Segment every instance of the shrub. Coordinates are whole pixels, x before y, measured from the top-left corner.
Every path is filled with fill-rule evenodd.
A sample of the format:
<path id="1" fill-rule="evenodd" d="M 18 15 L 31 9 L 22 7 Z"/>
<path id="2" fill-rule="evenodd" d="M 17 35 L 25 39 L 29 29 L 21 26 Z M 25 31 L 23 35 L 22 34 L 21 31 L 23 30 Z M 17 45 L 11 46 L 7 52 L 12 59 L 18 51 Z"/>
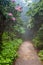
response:
<path id="1" fill-rule="evenodd" d="M 43 25 L 42 25 L 38 32 L 37 36 L 33 39 L 34 44 L 37 49 L 42 50 L 43 48 Z"/>
<path id="2" fill-rule="evenodd" d="M 3 42 L 2 49 L 4 50 L 1 51 L 0 58 L 0 65 L 3 65 L 1 64 L 6 65 L 12 65 L 13 60 L 14 60 L 18 57 L 17 50 L 18 50 L 20 45 L 22 42 L 22 40 L 21 39 L 17 39 L 17 38 L 14 40 L 9 40 L 11 39 L 7 40 L 9 38 L 7 34 L 6 32 L 6 34 L 4 33 L 5 34 L 1 37 L 3 38 L 2 41 Z"/>
<path id="3" fill-rule="evenodd" d="M 41 42 L 38 38 L 37 36 L 34 40 L 33 38 L 34 45 L 36 49 L 41 50 L 43 49 L 43 42 Z"/>
<path id="4" fill-rule="evenodd" d="M 38 54 L 41 60 L 43 61 L 43 50 L 40 50 L 40 52 Z"/>

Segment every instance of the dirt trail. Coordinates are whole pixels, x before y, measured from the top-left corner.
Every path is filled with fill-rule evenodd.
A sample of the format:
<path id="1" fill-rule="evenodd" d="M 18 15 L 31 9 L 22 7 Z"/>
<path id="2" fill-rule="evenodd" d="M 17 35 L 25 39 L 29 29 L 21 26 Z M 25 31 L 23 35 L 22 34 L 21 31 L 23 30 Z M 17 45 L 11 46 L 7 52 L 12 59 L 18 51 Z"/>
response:
<path id="1" fill-rule="evenodd" d="M 37 57 L 37 53 L 36 53 L 34 48 L 31 42 L 26 41 L 25 43 L 24 41 L 20 48 L 18 52 L 19 56 L 19 57 L 13 65 L 41 65 L 41 63 L 38 56 Z"/>

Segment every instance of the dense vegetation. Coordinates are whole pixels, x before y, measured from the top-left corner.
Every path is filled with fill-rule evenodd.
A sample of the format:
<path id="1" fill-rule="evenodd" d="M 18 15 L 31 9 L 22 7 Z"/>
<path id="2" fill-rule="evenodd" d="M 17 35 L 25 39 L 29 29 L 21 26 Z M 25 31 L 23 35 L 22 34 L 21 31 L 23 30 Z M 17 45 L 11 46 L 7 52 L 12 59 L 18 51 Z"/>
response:
<path id="1" fill-rule="evenodd" d="M 32 18 L 30 22 L 32 23 L 30 24 L 32 29 L 33 29 L 34 33 L 35 33 L 35 37 L 33 39 L 34 45 L 37 50 L 38 50 L 38 54 L 41 60 L 43 60 L 43 0 L 40 0 L 39 2 L 35 4 L 33 2 L 31 9 L 30 7 L 30 12 L 28 12 L 26 13 L 30 16 L 31 14 L 31 18 Z M 31 26 L 31 24 L 32 24 L 32 25 Z"/>
<path id="2" fill-rule="evenodd" d="M 13 63 L 13 59 L 14 60 L 18 57 L 17 50 L 18 50 L 20 45 L 22 42 L 21 36 L 24 32 L 23 24 L 20 18 L 21 9 L 23 9 L 19 6 L 16 7 L 15 2 L 14 0 L 3 0 L 5 1 L 1 0 L 0 1 L 0 65 L 11 65 Z"/>

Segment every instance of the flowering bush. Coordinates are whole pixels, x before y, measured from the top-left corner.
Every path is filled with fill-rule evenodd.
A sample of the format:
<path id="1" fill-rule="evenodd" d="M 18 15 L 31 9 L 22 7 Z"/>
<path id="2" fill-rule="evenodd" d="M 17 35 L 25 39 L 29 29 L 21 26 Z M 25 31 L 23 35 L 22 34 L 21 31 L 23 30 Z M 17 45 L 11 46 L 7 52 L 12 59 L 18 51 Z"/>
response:
<path id="1" fill-rule="evenodd" d="M 16 10 L 20 12 L 22 11 L 22 7 L 18 6 L 14 8 L 16 9 L 14 10 Z"/>
<path id="2" fill-rule="evenodd" d="M 3 0 L 0 0 L 0 40 L 1 42 L 0 42 L 0 48 L 1 50 L 0 50 L 0 64 L 3 65 L 4 62 L 4 65 L 12 65 L 10 63 L 12 63 L 13 59 L 15 60 L 17 56 L 17 50 L 18 50 L 20 44 L 21 44 L 22 40 L 17 38 L 17 34 L 19 36 L 18 33 L 20 34 L 20 32 L 17 31 L 19 30 L 21 24 L 21 22 L 19 22 L 20 19 L 19 19 L 19 13 L 18 12 L 20 12 L 22 10 L 20 6 L 18 6 L 16 7 L 16 5 L 15 5 L 15 0 L 4 0 L 4 1 Z M 8 33 L 4 34 L 5 32 L 8 32 Z M 8 64 L 6 64 L 7 62 Z M 17 25 L 19 25 L 17 26 Z M 17 27 L 19 27 L 17 28 Z M 15 26 L 15 27 L 14 26 Z M 16 40 L 16 41 L 15 40 Z"/>
<path id="3" fill-rule="evenodd" d="M 15 2 L 15 0 L 10 0 L 13 2 Z"/>
<path id="4" fill-rule="evenodd" d="M 13 16 L 13 14 L 12 13 L 8 13 L 9 16 Z"/>

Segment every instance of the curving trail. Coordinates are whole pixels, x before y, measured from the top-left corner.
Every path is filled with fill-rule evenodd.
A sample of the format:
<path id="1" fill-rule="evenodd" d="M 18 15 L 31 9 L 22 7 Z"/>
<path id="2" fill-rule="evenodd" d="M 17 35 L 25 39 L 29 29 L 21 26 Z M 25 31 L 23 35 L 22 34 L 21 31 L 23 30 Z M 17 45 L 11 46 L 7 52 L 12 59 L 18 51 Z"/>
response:
<path id="1" fill-rule="evenodd" d="M 20 47 L 19 52 L 18 50 L 19 57 L 14 64 L 13 62 L 13 65 L 41 65 L 41 63 L 38 56 L 37 55 L 37 54 L 31 42 L 27 41 L 23 42 L 23 43 Z"/>

